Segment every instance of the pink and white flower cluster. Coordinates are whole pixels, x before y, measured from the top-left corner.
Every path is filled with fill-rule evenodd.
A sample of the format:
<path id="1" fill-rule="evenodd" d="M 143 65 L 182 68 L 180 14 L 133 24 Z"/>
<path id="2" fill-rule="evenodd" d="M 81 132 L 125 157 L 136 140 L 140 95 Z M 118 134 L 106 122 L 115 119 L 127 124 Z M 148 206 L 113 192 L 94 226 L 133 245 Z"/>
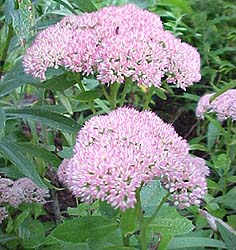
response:
<path id="1" fill-rule="evenodd" d="M 99 199 L 107 202 L 114 207 L 123 210 L 134 207 L 136 202 L 135 191 L 142 186 L 154 179 L 160 179 L 164 187 L 169 190 L 176 204 L 181 208 L 194 204 L 199 204 L 201 199 L 207 191 L 206 178 L 209 172 L 204 160 L 200 158 L 189 155 L 189 147 L 186 141 L 179 137 L 172 126 L 164 122 L 152 112 L 148 111 L 144 111 L 140 112 L 132 108 L 120 108 L 111 112 L 107 115 L 100 116 L 96 116 L 87 121 L 78 134 L 74 150 L 73 158 L 64 160 L 58 170 L 58 175 L 61 181 L 72 191 L 75 196 L 80 197 L 82 201 L 90 202 L 95 199 Z"/>
<path id="2" fill-rule="evenodd" d="M 211 100 L 215 93 L 207 94 L 201 97 L 198 103 L 196 110 L 196 116 L 199 118 L 204 119 L 204 114 L 207 112 L 212 112 L 216 113 L 219 120 L 219 121 L 223 121 L 228 118 L 233 119 L 231 120 L 236 121 L 236 89 L 230 89 L 225 92 L 216 98 L 212 101 Z"/>
<path id="3" fill-rule="evenodd" d="M 86 75 L 95 74 L 102 84 L 111 84 L 115 82 L 124 83 L 125 78 L 129 77 L 138 84 L 160 87 L 162 78 L 165 78 L 168 83 L 173 83 L 183 89 L 192 84 L 200 80 L 200 56 L 196 49 L 172 35 L 169 31 L 165 31 L 159 16 L 144 10 L 140 9 L 134 5 L 129 4 L 121 7 L 110 6 L 93 13 L 86 13 L 82 15 L 73 15 L 65 17 L 58 23 L 40 32 L 24 57 L 23 62 L 26 73 L 44 80 L 46 79 L 45 73 L 48 68 L 55 68 L 62 66 L 67 68 L 74 72 L 80 72 Z"/>
<path id="4" fill-rule="evenodd" d="M 12 179 L 5 178 L 1 178 L 0 176 L 0 206 L 4 206 L 6 204 L 16 207 L 23 203 L 29 203 L 36 202 L 42 204 L 46 203 L 45 198 L 49 197 L 48 190 L 38 187 L 31 179 L 24 177 L 17 180 L 15 181 L 10 180 Z M 7 216 L 7 212 L 5 208 L 6 207 L 0 207 L 0 224 Z"/>

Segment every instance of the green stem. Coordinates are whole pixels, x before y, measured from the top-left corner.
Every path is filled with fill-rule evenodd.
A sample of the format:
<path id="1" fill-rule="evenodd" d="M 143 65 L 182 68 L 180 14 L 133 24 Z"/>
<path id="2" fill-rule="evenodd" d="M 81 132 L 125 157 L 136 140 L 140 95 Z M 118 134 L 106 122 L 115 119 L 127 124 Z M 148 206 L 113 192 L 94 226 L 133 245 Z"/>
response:
<path id="1" fill-rule="evenodd" d="M 13 28 L 11 24 L 9 25 L 8 26 L 8 31 L 6 40 L 3 48 L 2 53 L 0 60 L 0 79 L 3 74 L 4 67 L 7 56 L 7 54 L 10 44 L 11 39 L 13 35 Z"/>
<path id="2" fill-rule="evenodd" d="M 114 110 L 116 107 L 117 98 L 117 94 L 119 89 L 119 85 L 118 83 L 114 83 L 110 85 L 110 106 L 111 110 Z"/>
<path id="3" fill-rule="evenodd" d="M 155 218 L 163 205 L 167 200 L 170 194 L 171 193 L 167 193 L 166 196 L 163 197 L 161 201 L 157 207 L 155 211 L 150 218 L 146 221 L 144 227 L 145 225 L 145 230 L 146 228 Z"/>
<path id="4" fill-rule="evenodd" d="M 78 83 L 80 88 L 82 92 L 85 92 L 86 91 L 82 82 L 81 81 L 80 77 L 77 77 L 77 83 Z M 90 109 L 94 115 L 95 113 L 96 115 L 96 110 L 94 106 L 94 103 L 92 101 L 88 101 L 88 106 L 89 104 Z"/>
<path id="5" fill-rule="evenodd" d="M 131 79 L 130 78 L 126 78 L 124 85 L 124 86 L 123 90 L 121 94 L 120 104 L 121 108 L 123 106 L 125 102 L 125 98 L 129 88 L 130 82 L 131 84 Z"/>
<path id="6" fill-rule="evenodd" d="M 146 234 L 146 230 L 144 222 L 143 210 L 142 209 L 140 197 L 140 193 L 141 189 L 138 189 L 136 192 L 136 198 L 137 202 L 136 204 L 138 213 L 137 211 L 137 215 L 138 219 L 140 233 L 139 236 L 140 249 L 143 250 L 147 250 Z"/>
<path id="7" fill-rule="evenodd" d="M 110 98 L 106 90 L 106 89 L 103 84 L 100 84 L 103 94 L 105 97 L 109 102 L 110 104 Z"/>
<path id="8" fill-rule="evenodd" d="M 154 89 L 153 85 L 152 87 L 149 87 L 147 96 L 146 97 L 145 104 L 144 102 L 143 110 L 145 110 L 149 109 L 149 104 L 150 104 Z"/>
<path id="9" fill-rule="evenodd" d="M 126 235 L 122 235 L 123 246 L 125 247 L 129 247 L 129 241 L 130 235 L 124 236 Z"/>
<path id="10" fill-rule="evenodd" d="M 226 178 L 228 176 L 228 172 L 230 168 L 231 162 L 230 146 L 231 138 L 231 120 L 229 117 L 227 120 L 227 131 L 225 140 L 226 146 L 227 163 L 227 169 L 225 169 L 225 174 Z"/>

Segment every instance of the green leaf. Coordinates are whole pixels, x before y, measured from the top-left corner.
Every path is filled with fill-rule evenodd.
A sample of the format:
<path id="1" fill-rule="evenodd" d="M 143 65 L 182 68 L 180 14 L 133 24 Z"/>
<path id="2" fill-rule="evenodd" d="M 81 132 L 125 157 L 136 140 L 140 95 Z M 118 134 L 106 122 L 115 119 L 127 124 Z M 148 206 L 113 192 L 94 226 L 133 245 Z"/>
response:
<path id="1" fill-rule="evenodd" d="M 38 185 L 45 188 L 45 186 L 38 174 L 35 167 L 26 157 L 18 146 L 14 143 L 4 138 L 2 138 L 0 142 L 0 151 L 13 163 L 17 166 L 18 170 L 31 179 Z"/>
<path id="2" fill-rule="evenodd" d="M 178 213 L 174 207 L 167 206 L 163 206 L 155 219 L 150 225 L 151 227 L 162 234 L 163 234 L 167 233 L 175 236 L 189 232 L 194 228 L 191 221 L 185 218 L 178 214 Z"/>
<path id="3" fill-rule="evenodd" d="M 91 215 L 91 214 L 95 209 L 96 211 L 96 207 L 98 202 L 97 202 L 90 204 L 86 203 L 82 203 L 80 204 L 76 207 L 68 207 L 67 211 L 69 215 L 80 216 L 84 216 Z"/>
<path id="4" fill-rule="evenodd" d="M 126 211 L 121 214 L 120 227 L 122 232 L 126 237 L 129 234 L 133 233 L 138 230 L 138 225 L 137 218 L 138 212 L 137 205 L 135 208 L 131 208 L 126 210 Z"/>
<path id="5" fill-rule="evenodd" d="M 91 90 L 95 88 L 99 85 L 99 81 L 95 79 L 83 78 L 81 81 L 84 86 L 85 86 L 86 90 Z"/>
<path id="6" fill-rule="evenodd" d="M 6 167 L 0 168 L 0 173 L 2 173 L 7 177 L 11 178 L 12 179 L 18 179 L 25 176 L 24 175 L 23 173 L 22 175 L 22 171 L 21 173 L 18 168 L 14 165 L 11 165 Z"/>
<path id="7" fill-rule="evenodd" d="M 63 147 L 63 150 L 62 150 L 58 152 L 58 156 L 60 156 L 62 158 L 71 158 L 73 155 L 73 148 L 71 147 Z"/>
<path id="8" fill-rule="evenodd" d="M 141 198 L 141 203 L 146 216 L 151 216 L 154 211 L 159 204 L 161 202 L 162 198 L 166 196 L 167 192 L 166 190 L 162 188 L 160 181 L 156 180 L 149 182 L 148 184 L 141 189 L 141 194 L 140 192 Z"/>
<path id="9" fill-rule="evenodd" d="M 223 133 L 224 129 L 221 124 L 218 120 L 212 117 L 207 113 L 205 113 L 204 115 L 213 125 L 214 123 L 214 126 L 218 128 L 218 131 L 222 131 Z"/>
<path id="10" fill-rule="evenodd" d="M 208 151 L 206 147 L 204 145 L 200 144 L 190 144 L 190 150 L 197 150 L 201 151 L 206 152 Z"/>
<path id="11" fill-rule="evenodd" d="M 8 242 L 9 241 L 17 239 L 17 237 L 9 234 L 0 234 L 0 240 L 1 244 L 4 244 Z"/>
<path id="12" fill-rule="evenodd" d="M 4 130 L 6 118 L 5 120 L 5 113 L 3 109 L 1 107 L 0 110 L 0 138 Z"/>
<path id="13" fill-rule="evenodd" d="M 71 11 L 71 13 L 75 14 L 79 14 L 74 10 L 73 6 L 67 1 L 65 0 L 55 0 L 53 1 L 57 2 L 63 6 L 70 11 Z"/>
<path id="14" fill-rule="evenodd" d="M 111 219 L 116 216 L 119 212 L 119 210 L 118 209 L 114 209 L 111 205 L 104 201 L 99 201 L 99 209 L 100 215 L 107 219 Z"/>
<path id="15" fill-rule="evenodd" d="M 167 99 L 167 97 L 165 93 L 165 90 L 161 88 L 155 88 L 154 92 L 160 99 L 165 100 Z"/>
<path id="16" fill-rule="evenodd" d="M 19 87 L 20 87 L 26 84 L 25 82 L 17 81 L 17 79 L 11 79 L 9 80 L 4 80 L 0 82 L 0 97 L 2 97 L 8 94 L 12 91 Z"/>
<path id="17" fill-rule="evenodd" d="M 222 221 L 218 220 L 220 221 L 216 221 L 216 224 L 219 231 L 225 243 L 228 250 L 235 250 L 236 242 L 236 233 L 232 228 Z"/>
<path id="18" fill-rule="evenodd" d="M 234 187 L 223 196 L 216 198 L 216 202 L 217 201 L 225 207 L 231 209 L 235 210 L 236 206 L 236 198 L 235 200 L 236 194 L 236 187 Z"/>
<path id="19" fill-rule="evenodd" d="M 236 214 L 232 215 L 227 216 L 227 222 L 229 225 L 235 229 L 236 229 Z"/>
<path id="20" fill-rule="evenodd" d="M 221 241 L 218 240 L 201 237 L 177 237 L 170 241 L 167 248 L 169 250 L 173 250 L 185 248 L 190 248 L 190 249 L 194 247 L 212 247 L 224 249 L 227 249 L 225 244 Z"/>
<path id="21" fill-rule="evenodd" d="M 166 205 L 162 207 L 157 215 L 157 217 L 149 224 L 148 229 L 149 235 L 152 234 L 150 235 L 160 234 L 161 238 L 160 250 L 161 249 L 166 249 L 166 246 L 173 236 L 184 234 L 190 232 L 194 227 L 191 222 L 191 221 L 179 215 L 174 207 L 171 207 Z"/>
<path id="22" fill-rule="evenodd" d="M 83 12 L 93 12 L 97 10 L 97 8 L 92 0 L 85 0 L 87 1 L 81 0 L 76 0 L 73 2 L 75 2 L 79 10 Z"/>
<path id="23" fill-rule="evenodd" d="M 22 58 L 18 59 L 13 68 L 9 72 L 5 74 L 3 80 L 1 80 L 0 85 L 0 97 L 1 97 L 8 94 L 12 91 L 19 87 L 20 87 L 26 84 L 38 84 L 40 83 L 40 79 L 38 78 L 34 78 L 25 74 L 24 71 L 22 63 Z"/>
<path id="24" fill-rule="evenodd" d="M 39 248 L 42 250 L 88 250 L 87 244 L 85 243 L 81 243 L 75 244 L 67 242 L 59 241 L 58 241 L 53 244 L 48 245 L 50 246 L 46 246 L 42 248 L 42 247 Z"/>
<path id="25" fill-rule="evenodd" d="M 14 222 L 13 226 L 14 228 L 18 228 L 25 220 L 29 215 L 30 214 L 28 210 L 23 211 L 21 214 L 18 215 Z"/>
<path id="26" fill-rule="evenodd" d="M 68 75 L 67 73 L 63 73 L 63 74 L 56 75 L 52 77 L 53 78 L 47 80 L 42 83 L 38 84 L 34 84 L 35 87 L 37 87 L 49 89 L 57 91 L 62 91 L 75 85 L 76 84 L 76 80 L 69 76 Z"/>
<path id="27" fill-rule="evenodd" d="M 8 25 L 12 23 L 12 15 L 14 11 L 14 0 L 7 0 L 5 1 L 4 12 L 5 16 L 5 20 Z"/>
<path id="28" fill-rule="evenodd" d="M 226 179 L 228 180 L 226 181 L 236 183 L 236 176 L 232 176 Z"/>
<path id="29" fill-rule="evenodd" d="M 227 169 L 228 163 L 228 156 L 225 154 L 220 154 L 216 156 L 217 157 L 213 159 L 214 167 L 217 169 L 225 169 L 223 170 Z"/>
<path id="30" fill-rule="evenodd" d="M 111 247 L 106 247 L 102 249 L 104 250 L 138 250 L 138 248 L 130 247 L 115 246 L 109 246 Z"/>
<path id="31" fill-rule="evenodd" d="M 61 114 L 49 111 L 45 109 L 41 108 L 21 108 L 17 109 L 7 108 L 6 110 L 5 108 L 5 113 L 8 119 L 21 118 L 23 119 L 36 121 L 60 130 L 73 133 L 77 132 L 79 129 L 79 125 L 73 120 Z"/>
<path id="32" fill-rule="evenodd" d="M 69 114 L 73 114 L 72 106 L 71 105 L 70 100 L 65 94 L 61 92 L 57 92 L 57 94 L 61 102 L 66 109 Z"/>
<path id="33" fill-rule="evenodd" d="M 12 25 L 15 32 L 17 36 L 20 40 L 21 44 L 24 45 L 25 41 L 29 41 L 28 40 L 32 34 L 32 30 L 31 29 L 35 24 L 34 16 L 32 10 L 33 9 L 32 2 L 29 0 L 22 0 L 24 1 L 20 1 L 18 5 L 18 9 L 15 9 L 12 13 Z"/>
<path id="34" fill-rule="evenodd" d="M 87 249 L 90 250 L 96 250 L 100 249 L 98 250 L 106 249 L 106 247 L 111 246 L 113 246 L 113 244 L 109 242 L 105 241 L 101 241 L 92 239 L 89 239 L 85 242 L 87 242 Z"/>
<path id="35" fill-rule="evenodd" d="M 212 180 L 208 179 L 207 180 L 207 185 L 209 189 L 213 189 L 219 191 L 223 191 L 221 186 L 217 183 Z"/>
<path id="36" fill-rule="evenodd" d="M 118 228 L 118 224 L 115 222 L 107 220 L 102 217 L 98 216 L 88 216 L 79 218 L 67 221 L 60 225 L 52 232 L 52 236 L 60 240 L 73 243 L 85 242 L 87 239 L 91 238 L 100 240 L 101 239 L 107 236 L 112 233 Z"/>
<path id="37" fill-rule="evenodd" d="M 175 97 L 182 98 L 190 100 L 197 102 L 198 102 L 200 98 L 199 97 L 198 95 L 194 94 L 185 93 L 181 96 L 175 95 Z"/>
<path id="38" fill-rule="evenodd" d="M 98 105 L 98 107 L 102 109 L 102 111 L 106 112 L 104 113 L 109 113 L 110 111 L 110 107 L 108 106 L 107 105 L 105 101 L 100 99 L 97 99 L 93 101 Z"/>
<path id="39" fill-rule="evenodd" d="M 219 131 L 218 125 L 217 127 L 214 123 L 210 122 L 207 129 L 207 146 L 209 150 L 212 149 L 215 143 L 217 138 L 218 138 L 220 130 Z"/>
<path id="40" fill-rule="evenodd" d="M 138 250 L 137 248 L 131 247 L 126 247 L 119 245 L 115 245 L 107 241 L 100 241 L 92 239 L 88 239 L 87 242 L 87 246 L 88 248 L 86 249 L 91 250 Z"/>
<path id="41" fill-rule="evenodd" d="M 32 218 L 27 218 L 23 223 L 19 225 L 18 230 L 18 237 L 22 239 L 23 243 L 24 249 L 30 248 L 33 249 L 37 249 L 42 243 L 45 237 L 45 232 L 44 227 L 40 221 L 31 219 Z"/>
<path id="42" fill-rule="evenodd" d="M 27 153 L 32 156 L 41 158 L 50 163 L 54 166 L 58 166 L 59 165 L 61 161 L 56 155 L 42 147 L 38 145 L 36 145 L 32 143 L 16 143 L 16 145 L 20 148 L 21 152 L 23 152 Z"/>
<path id="43" fill-rule="evenodd" d="M 84 102 L 92 101 L 96 99 L 101 97 L 103 94 L 101 90 L 100 89 L 98 90 L 91 90 L 83 92 L 81 92 L 73 98 L 79 101 Z"/>

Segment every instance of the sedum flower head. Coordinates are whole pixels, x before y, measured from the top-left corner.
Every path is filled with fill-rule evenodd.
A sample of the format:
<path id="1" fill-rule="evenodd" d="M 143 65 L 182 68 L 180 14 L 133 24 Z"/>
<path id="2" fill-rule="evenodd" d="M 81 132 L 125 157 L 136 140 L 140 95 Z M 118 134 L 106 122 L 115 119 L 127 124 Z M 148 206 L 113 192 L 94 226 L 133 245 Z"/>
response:
<path id="1" fill-rule="evenodd" d="M 107 115 L 93 117 L 88 121 L 85 124 L 78 134 L 74 150 L 74 156 L 69 160 L 63 161 L 59 169 L 58 174 L 61 180 L 72 191 L 75 196 L 80 197 L 83 201 L 90 202 L 95 199 L 99 199 L 107 202 L 114 207 L 123 210 L 134 206 L 136 202 L 135 193 L 136 189 L 156 178 L 160 178 L 164 185 L 173 195 L 174 200 L 182 207 L 192 204 L 198 204 L 200 199 L 206 192 L 206 175 L 208 175 L 208 169 L 202 159 L 189 156 L 189 147 L 186 141 L 179 137 L 171 125 L 166 124 L 158 117 L 154 113 L 147 111 L 140 112 L 134 109 L 128 108 L 120 108 Z"/>
<path id="2" fill-rule="evenodd" d="M 121 7 L 110 6 L 102 9 L 96 12 L 79 15 L 73 15 L 65 17 L 58 23 L 40 32 L 37 36 L 32 46 L 28 49 L 23 61 L 25 72 L 33 76 L 45 80 L 45 74 L 48 68 L 55 68 L 62 66 L 67 68 L 74 72 L 80 72 L 86 75 L 95 74 L 102 84 L 111 84 L 115 82 L 124 83 L 126 77 L 130 77 L 134 82 L 148 86 L 154 85 L 160 87 L 162 78 L 166 79 L 168 83 L 173 83 L 184 89 L 188 86 L 200 80 L 200 59 L 199 54 L 196 49 L 176 38 L 169 32 L 164 30 L 160 17 L 145 10 L 140 9 L 134 5 L 129 4 Z"/>
<path id="3" fill-rule="evenodd" d="M 14 181 L 13 181 L 7 178 L 0 178 L 0 205 L 3 204 L 7 204 L 11 205 L 15 207 L 19 206 L 22 203 L 30 203 L 35 202 L 43 204 L 47 201 L 44 199 L 48 197 L 48 190 L 39 187 L 30 179 L 26 177 L 24 177 Z"/>
<path id="4" fill-rule="evenodd" d="M 45 198 L 49 196 L 48 194 L 48 190 L 39 187 L 30 179 L 25 177 L 19 179 L 14 182 L 10 192 L 9 204 L 13 205 L 12 206 L 16 207 L 22 203 L 29 203 L 36 202 L 42 204 L 46 203 Z"/>
<path id="5" fill-rule="evenodd" d="M 204 118 L 204 113 L 208 112 L 207 111 L 216 113 L 219 120 L 223 121 L 228 118 L 233 119 L 231 120 L 236 121 L 236 89 L 230 89 L 225 92 L 216 98 L 211 102 L 210 100 L 211 98 L 215 93 L 209 94 L 207 94 L 200 98 L 196 110 L 196 116 L 202 119 Z"/>

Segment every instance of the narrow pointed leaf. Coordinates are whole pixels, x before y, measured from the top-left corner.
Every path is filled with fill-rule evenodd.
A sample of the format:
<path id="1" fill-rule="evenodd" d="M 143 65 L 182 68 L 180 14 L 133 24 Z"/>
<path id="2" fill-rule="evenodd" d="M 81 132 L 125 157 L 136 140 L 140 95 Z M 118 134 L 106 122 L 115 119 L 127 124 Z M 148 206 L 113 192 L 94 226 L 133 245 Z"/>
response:
<path id="1" fill-rule="evenodd" d="M 26 157 L 22 152 L 20 148 L 13 142 L 10 141 L 6 139 L 2 139 L 0 142 L 0 152 L 1 152 L 14 164 L 15 164 L 19 171 L 31 179 L 38 185 L 42 187 L 46 187 L 45 186 L 42 181 L 37 172 L 36 168 Z"/>
<path id="2" fill-rule="evenodd" d="M 73 120 L 61 114 L 54 112 L 52 112 L 42 108 L 25 108 L 15 109 L 9 108 L 11 109 L 5 109 L 5 112 L 8 119 L 22 118 L 23 119 L 37 121 L 54 128 L 68 132 L 74 133 L 78 131 L 79 129 L 79 125 Z"/>

